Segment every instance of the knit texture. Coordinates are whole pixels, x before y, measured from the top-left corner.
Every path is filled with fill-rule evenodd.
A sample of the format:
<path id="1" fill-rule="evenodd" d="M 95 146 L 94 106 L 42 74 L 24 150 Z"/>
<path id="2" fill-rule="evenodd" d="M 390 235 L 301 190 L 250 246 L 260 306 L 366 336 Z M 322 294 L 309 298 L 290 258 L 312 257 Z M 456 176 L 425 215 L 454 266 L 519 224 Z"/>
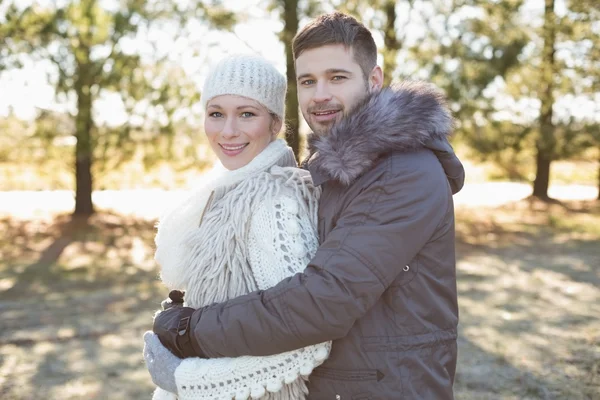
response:
<path id="1" fill-rule="evenodd" d="M 154 392 L 152 398 L 152 400 L 178 400 L 178 397 L 174 394 L 163 389 L 159 388 L 157 388 Z"/>
<path id="2" fill-rule="evenodd" d="M 197 229 L 204 213 L 205 207 L 209 199 L 214 197 L 215 192 L 223 193 L 240 182 L 248 178 L 264 172 L 273 166 L 278 165 L 284 167 L 296 165 L 293 153 L 282 138 L 273 142 L 244 167 L 234 170 L 228 170 L 219 162 L 215 163 L 214 167 L 204 175 L 199 183 L 185 195 L 183 200 L 166 209 L 159 219 L 155 240 L 156 250 L 154 258 L 161 267 L 161 279 L 169 288 L 179 288 L 186 287 L 186 258 L 189 253 L 189 246 L 186 245 L 187 237 Z"/>
<path id="3" fill-rule="evenodd" d="M 144 358 L 154 384 L 161 388 L 173 393 L 177 392 L 177 388 L 175 380 L 175 370 L 180 365 L 182 360 L 176 356 L 163 346 L 157 335 L 150 331 L 144 333 L 144 341 L 145 343 L 143 351 Z"/>
<path id="4" fill-rule="evenodd" d="M 314 227 L 310 224 L 310 219 L 305 217 L 296 200 L 289 196 L 281 196 L 274 198 L 266 199 L 256 210 L 252 218 L 248 240 L 249 259 L 258 288 L 263 290 L 275 285 L 287 277 L 303 271 L 318 245 L 316 232 L 313 233 Z"/>
<path id="5" fill-rule="evenodd" d="M 223 59 L 210 71 L 206 79 L 201 96 L 202 104 L 205 109 L 209 100 L 220 95 L 237 95 L 246 97 L 257 101 L 284 121 L 284 107 L 287 82 L 284 76 L 277 71 L 275 67 L 263 58 L 255 55 L 233 55 Z"/>
<path id="6" fill-rule="evenodd" d="M 271 144 L 248 165 L 240 169 L 223 173 L 203 190 L 210 189 L 212 196 L 209 203 L 207 195 L 193 196 L 159 222 L 156 258 L 161 265 L 163 279 L 175 288 L 186 290 L 186 305 L 195 308 L 236 297 L 258 289 L 265 289 L 304 269 L 315 252 L 318 244 L 316 230 L 318 189 L 314 188 L 306 171 L 289 167 L 295 164 L 291 150 L 280 140 Z M 183 360 L 175 373 L 179 399 L 259 399 L 295 400 L 304 399 L 307 391 L 304 379 L 327 358 L 332 344 L 328 342 L 272 356 L 207 359 L 192 358 Z M 177 262 L 166 254 L 178 254 Z"/>

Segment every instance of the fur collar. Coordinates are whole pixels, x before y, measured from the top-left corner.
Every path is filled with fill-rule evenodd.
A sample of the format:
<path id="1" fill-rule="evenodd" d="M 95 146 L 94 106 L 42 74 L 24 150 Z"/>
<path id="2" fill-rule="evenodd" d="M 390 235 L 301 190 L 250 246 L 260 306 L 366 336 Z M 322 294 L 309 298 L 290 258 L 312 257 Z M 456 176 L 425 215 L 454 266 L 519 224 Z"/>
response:
<path id="1" fill-rule="evenodd" d="M 329 134 L 321 136 L 312 133 L 308 139 L 310 153 L 315 155 L 307 163 L 312 175 L 322 178 L 314 181 L 334 179 L 345 185 L 349 185 L 373 166 L 378 158 L 392 151 L 410 151 L 425 147 L 426 143 L 433 140 L 441 140 L 446 141 L 452 130 L 453 120 L 442 93 L 432 85 L 421 82 L 404 82 L 369 95 L 357 105 L 354 111 L 349 116 L 333 126 Z"/>

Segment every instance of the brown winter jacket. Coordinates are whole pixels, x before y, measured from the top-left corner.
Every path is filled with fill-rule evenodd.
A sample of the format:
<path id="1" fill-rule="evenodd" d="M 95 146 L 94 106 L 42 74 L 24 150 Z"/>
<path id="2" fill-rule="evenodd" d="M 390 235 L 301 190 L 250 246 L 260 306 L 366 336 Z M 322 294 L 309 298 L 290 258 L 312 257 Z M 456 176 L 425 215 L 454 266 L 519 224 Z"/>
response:
<path id="1" fill-rule="evenodd" d="M 446 140 L 453 123 L 440 93 L 425 84 L 410 83 L 369 96 L 352 115 L 335 126 L 327 136 L 310 138 L 310 147 L 316 151 L 308 165 L 315 183 L 322 186 L 319 214 L 320 247 L 305 271 L 283 281 L 275 287 L 196 311 L 192 318 L 194 343 L 199 352 L 210 357 L 275 354 L 330 340 L 334 342 L 330 356 L 309 378 L 309 398 L 316 400 L 452 399 L 457 351 L 456 343 L 458 318 L 455 266 L 453 193 L 461 189 L 465 172 Z"/>

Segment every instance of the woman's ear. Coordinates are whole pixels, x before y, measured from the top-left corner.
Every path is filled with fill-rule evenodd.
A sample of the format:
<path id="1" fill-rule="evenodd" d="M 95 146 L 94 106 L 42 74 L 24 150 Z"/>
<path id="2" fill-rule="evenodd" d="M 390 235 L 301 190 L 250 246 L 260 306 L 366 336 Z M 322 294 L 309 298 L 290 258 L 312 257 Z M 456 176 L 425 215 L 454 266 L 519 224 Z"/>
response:
<path id="1" fill-rule="evenodd" d="M 271 127 L 270 125 L 271 130 L 272 138 L 275 139 L 277 135 L 278 135 L 282 128 L 283 124 L 282 120 L 277 116 L 273 115 L 272 118 Z"/>

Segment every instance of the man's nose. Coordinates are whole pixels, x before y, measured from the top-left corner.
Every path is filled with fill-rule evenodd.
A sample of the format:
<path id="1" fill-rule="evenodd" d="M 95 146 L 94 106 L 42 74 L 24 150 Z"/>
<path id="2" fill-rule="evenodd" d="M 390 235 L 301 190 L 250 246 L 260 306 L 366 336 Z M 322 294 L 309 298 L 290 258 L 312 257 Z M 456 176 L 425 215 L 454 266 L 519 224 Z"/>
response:
<path id="1" fill-rule="evenodd" d="M 332 95 L 329 89 L 327 82 L 318 82 L 316 85 L 316 89 L 313 96 L 313 101 L 318 103 L 327 102 L 332 99 Z"/>

